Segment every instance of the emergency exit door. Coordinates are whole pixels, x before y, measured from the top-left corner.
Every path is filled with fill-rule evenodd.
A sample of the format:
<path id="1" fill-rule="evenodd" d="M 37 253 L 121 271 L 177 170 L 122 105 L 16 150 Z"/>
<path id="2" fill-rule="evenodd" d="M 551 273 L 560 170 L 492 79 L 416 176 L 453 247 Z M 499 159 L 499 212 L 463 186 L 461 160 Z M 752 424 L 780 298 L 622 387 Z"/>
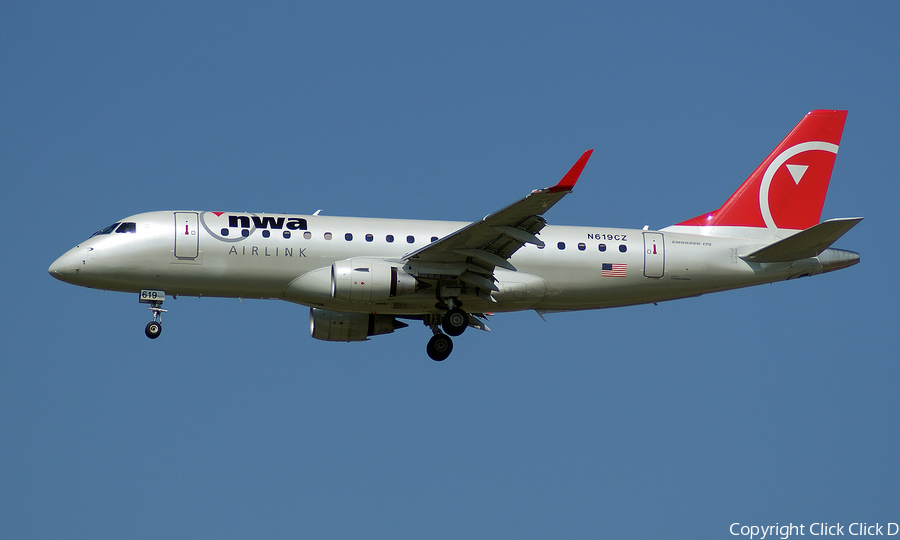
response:
<path id="1" fill-rule="evenodd" d="M 664 250 L 663 234 L 656 232 L 643 232 L 644 244 L 644 275 L 648 278 L 662 278 L 664 274 L 665 255 Z"/>
<path id="2" fill-rule="evenodd" d="M 181 259 L 197 259 L 199 252 L 198 215 L 196 212 L 175 212 L 175 248 L 174 253 L 176 258 Z"/>

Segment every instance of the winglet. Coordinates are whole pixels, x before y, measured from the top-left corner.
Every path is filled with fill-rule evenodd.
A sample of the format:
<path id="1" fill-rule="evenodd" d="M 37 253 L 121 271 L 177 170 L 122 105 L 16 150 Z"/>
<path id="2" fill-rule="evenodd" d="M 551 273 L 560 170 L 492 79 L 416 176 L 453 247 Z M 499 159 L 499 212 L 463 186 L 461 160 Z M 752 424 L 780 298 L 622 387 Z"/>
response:
<path id="1" fill-rule="evenodd" d="M 571 191 L 581 174 L 594 149 L 590 149 L 585 152 L 571 168 L 561 180 L 558 184 L 547 189 L 548 192 L 553 193 Z"/>

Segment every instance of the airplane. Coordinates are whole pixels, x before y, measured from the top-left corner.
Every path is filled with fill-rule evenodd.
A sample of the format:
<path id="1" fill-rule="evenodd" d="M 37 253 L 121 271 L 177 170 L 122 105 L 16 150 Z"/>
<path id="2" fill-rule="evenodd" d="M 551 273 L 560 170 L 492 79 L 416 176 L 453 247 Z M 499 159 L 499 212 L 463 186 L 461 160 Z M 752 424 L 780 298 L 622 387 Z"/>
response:
<path id="1" fill-rule="evenodd" d="M 345 342 L 360 341 L 408 326 L 404 321 L 420 321 L 433 332 L 425 350 L 431 359 L 441 362 L 451 354 L 454 338 L 470 327 L 487 331 L 486 318 L 494 313 L 533 310 L 540 314 L 647 304 L 814 275 L 846 268 L 859 262 L 859 253 L 829 247 L 863 218 L 819 220 L 848 111 L 816 110 L 809 112 L 725 202 L 721 207 L 660 230 L 548 225 L 544 215 L 574 188 L 593 150 L 586 151 L 556 185 L 534 191 L 513 204 L 473 222 L 413 220 L 212 211 L 157 211 L 130 216 L 102 229 L 58 258 L 49 268 L 50 275 L 65 282 L 90 288 L 135 293 L 153 314 L 144 334 L 154 340 L 161 334 L 164 298 L 182 296 L 279 299 L 309 307 L 310 334 L 314 339 Z"/>

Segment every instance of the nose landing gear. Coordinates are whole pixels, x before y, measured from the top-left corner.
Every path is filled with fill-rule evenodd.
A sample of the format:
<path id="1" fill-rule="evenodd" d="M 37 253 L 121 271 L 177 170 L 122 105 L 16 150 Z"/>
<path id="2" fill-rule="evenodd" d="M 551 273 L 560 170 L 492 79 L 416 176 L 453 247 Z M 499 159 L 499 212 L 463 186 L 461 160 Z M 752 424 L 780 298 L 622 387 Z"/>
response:
<path id="1" fill-rule="evenodd" d="M 165 295 L 164 291 L 150 290 L 141 290 L 138 302 L 151 304 L 148 308 L 153 314 L 153 320 L 146 325 L 145 330 L 145 335 L 151 339 L 156 339 L 160 335 L 162 330 L 161 319 L 161 313 L 168 311 L 161 308 Z"/>
<path id="2" fill-rule="evenodd" d="M 145 328 L 145 334 L 148 338 L 152 339 L 156 339 L 161 333 L 162 329 L 161 322 L 155 320 L 148 323 Z"/>

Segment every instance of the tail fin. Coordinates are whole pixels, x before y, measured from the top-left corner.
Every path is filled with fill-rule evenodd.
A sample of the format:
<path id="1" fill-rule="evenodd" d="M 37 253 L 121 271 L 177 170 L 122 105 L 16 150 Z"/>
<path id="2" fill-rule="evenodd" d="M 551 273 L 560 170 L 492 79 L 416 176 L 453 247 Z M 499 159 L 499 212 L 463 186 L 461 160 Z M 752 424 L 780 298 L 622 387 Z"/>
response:
<path id="1" fill-rule="evenodd" d="M 719 227 L 749 227 L 803 230 L 818 224 L 848 111 L 832 110 L 815 110 L 806 115 L 719 209 L 677 224 L 680 226 Z"/>

